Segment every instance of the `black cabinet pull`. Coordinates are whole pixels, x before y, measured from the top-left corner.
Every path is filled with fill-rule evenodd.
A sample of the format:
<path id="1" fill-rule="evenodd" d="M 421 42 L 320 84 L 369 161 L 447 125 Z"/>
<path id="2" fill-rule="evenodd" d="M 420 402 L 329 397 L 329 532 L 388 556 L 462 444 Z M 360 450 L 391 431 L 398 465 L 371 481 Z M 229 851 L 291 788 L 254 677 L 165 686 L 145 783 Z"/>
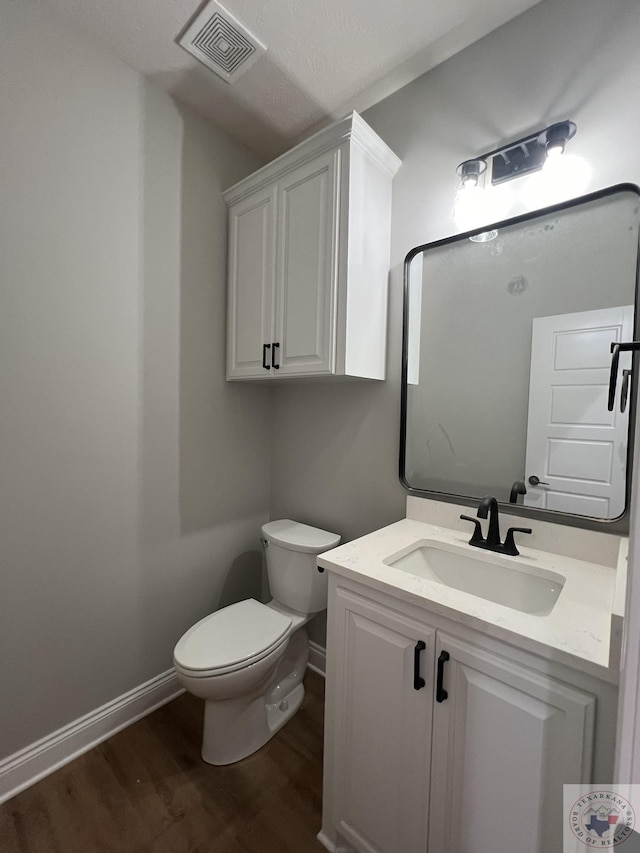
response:
<path id="1" fill-rule="evenodd" d="M 273 354 L 272 365 L 275 370 L 280 369 L 280 364 L 276 362 L 276 355 L 280 356 L 279 355 L 279 351 L 277 354 L 275 350 L 279 350 L 280 345 L 279 342 L 274 342 L 272 346 L 273 346 Z"/>
<path id="2" fill-rule="evenodd" d="M 426 686 L 425 679 L 420 676 L 420 655 L 422 651 L 426 649 L 426 645 L 424 641 L 420 640 L 416 644 L 414 651 L 414 689 L 419 690 Z"/>
<path id="3" fill-rule="evenodd" d="M 271 346 L 270 344 L 263 344 L 263 350 L 262 365 L 264 369 L 269 370 L 271 369 L 270 365 L 266 363 L 267 351 L 268 350 L 270 350 Z"/>
<path id="4" fill-rule="evenodd" d="M 450 658 L 450 654 L 446 651 L 442 651 L 438 659 L 436 694 L 436 700 L 439 704 L 448 698 L 448 692 L 443 688 L 444 670 L 444 665 Z"/>

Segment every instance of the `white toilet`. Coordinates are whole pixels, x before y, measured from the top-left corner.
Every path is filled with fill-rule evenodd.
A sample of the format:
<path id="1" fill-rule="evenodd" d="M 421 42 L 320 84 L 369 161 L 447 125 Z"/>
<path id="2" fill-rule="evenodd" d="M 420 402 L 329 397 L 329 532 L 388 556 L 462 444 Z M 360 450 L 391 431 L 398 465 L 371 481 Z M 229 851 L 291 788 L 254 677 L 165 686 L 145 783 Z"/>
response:
<path id="1" fill-rule="evenodd" d="M 235 762 L 257 751 L 285 724 L 301 705 L 304 695 L 303 678 L 308 658 L 308 640 L 304 625 L 327 605 L 327 575 L 316 568 L 316 556 L 339 544 L 341 536 L 289 520 L 268 522 L 261 529 L 272 600 L 266 605 L 250 599 L 225 607 L 204 618 L 187 631 L 178 642 L 174 651 L 174 664 L 180 683 L 191 693 L 206 700 L 202 750 L 202 758 L 210 764 L 223 765 Z"/>

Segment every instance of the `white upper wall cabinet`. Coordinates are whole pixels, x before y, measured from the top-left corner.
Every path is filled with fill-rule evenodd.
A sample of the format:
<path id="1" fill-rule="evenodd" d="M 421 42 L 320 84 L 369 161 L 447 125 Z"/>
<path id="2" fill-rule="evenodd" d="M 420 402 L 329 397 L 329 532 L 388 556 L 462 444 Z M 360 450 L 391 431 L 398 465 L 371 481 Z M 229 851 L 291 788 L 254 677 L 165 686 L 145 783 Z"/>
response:
<path id="1" fill-rule="evenodd" d="M 322 131 L 226 191 L 223 196 L 229 207 L 229 258 L 227 378 L 231 380 L 324 376 L 347 376 L 374 379 L 385 379 L 388 279 L 390 255 L 391 181 L 401 162 L 356 112 Z"/>

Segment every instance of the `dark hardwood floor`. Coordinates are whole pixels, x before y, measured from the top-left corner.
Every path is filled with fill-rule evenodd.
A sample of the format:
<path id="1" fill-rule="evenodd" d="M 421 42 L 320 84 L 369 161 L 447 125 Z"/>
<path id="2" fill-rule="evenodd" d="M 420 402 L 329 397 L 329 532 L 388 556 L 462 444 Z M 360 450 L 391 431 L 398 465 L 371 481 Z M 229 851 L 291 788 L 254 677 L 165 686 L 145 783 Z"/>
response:
<path id="1" fill-rule="evenodd" d="M 185 694 L 116 735 L 17 796 L 0 807 L 0 852 L 7 853 L 235 853 L 319 853 L 324 850 L 315 837 L 321 822 L 323 715 L 324 680 L 311 671 L 305 676 L 306 696 L 302 708 L 261 751 L 234 765 L 214 768 L 200 759 L 203 701 Z"/>

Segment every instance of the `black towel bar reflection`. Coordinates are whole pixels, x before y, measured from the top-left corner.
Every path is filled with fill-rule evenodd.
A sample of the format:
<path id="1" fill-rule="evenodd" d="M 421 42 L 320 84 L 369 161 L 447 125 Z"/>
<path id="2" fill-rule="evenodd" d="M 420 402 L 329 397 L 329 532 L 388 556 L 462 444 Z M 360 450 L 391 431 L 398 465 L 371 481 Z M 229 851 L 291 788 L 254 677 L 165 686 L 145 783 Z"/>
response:
<path id="1" fill-rule="evenodd" d="M 640 350 L 640 341 L 631 341 L 633 342 L 615 343 L 611 344 L 612 357 L 609 383 L 608 404 L 608 410 L 613 411 L 615 403 L 615 398 L 619 365 L 620 352 L 635 352 Z M 623 385 L 621 397 L 621 411 L 624 412 L 626 408 L 629 380 L 631 373 L 629 370 L 623 370 Z"/>

